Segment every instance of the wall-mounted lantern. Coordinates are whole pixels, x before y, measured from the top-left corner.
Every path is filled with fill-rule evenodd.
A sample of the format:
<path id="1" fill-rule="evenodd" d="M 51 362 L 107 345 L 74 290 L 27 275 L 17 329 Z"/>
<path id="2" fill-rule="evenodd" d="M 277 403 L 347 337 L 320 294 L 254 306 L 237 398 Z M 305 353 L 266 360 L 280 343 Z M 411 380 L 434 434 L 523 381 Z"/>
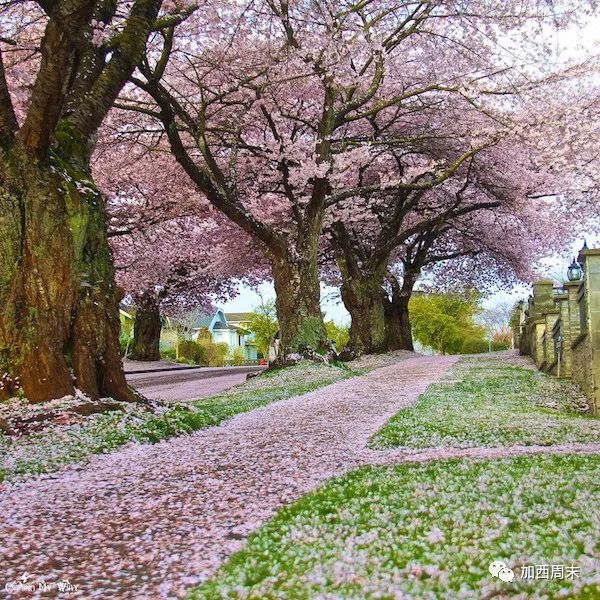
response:
<path id="1" fill-rule="evenodd" d="M 567 270 L 567 277 L 569 281 L 577 281 L 581 280 L 583 272 L 581 267 L 574 257 L 572 261 Z"/>

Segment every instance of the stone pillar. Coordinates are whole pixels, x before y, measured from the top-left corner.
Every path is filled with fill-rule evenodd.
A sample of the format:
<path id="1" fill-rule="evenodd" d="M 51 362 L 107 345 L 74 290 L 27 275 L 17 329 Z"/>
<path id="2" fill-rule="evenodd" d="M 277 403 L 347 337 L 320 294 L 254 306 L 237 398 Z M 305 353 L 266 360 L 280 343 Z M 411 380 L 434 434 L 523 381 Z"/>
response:
<path id="1" fill-rule="evenodd" d="M 554 309 L 544 313 L 544 327 L 543 340 L 544 344 L 543 349 L 543 362 L 540 367 L 541 370 L 550 373 L 554 373 L 556 370 L 557 357 L 555 351 L 555 344 L 553 335 L 555 326 L 559 319 L 560 315 L 558 310 Z"/>
<path id="2" fill-rule="evenodd" d="M 563 338 L 562 346 L 563 356 L 563 376 L 568 377 L 572 377 L 573 345 L 580 334 L 580 320 L 578 304 L 577 301 L 578 291 L 581 281 L 567 281 L 562 284 L 565 289 L 566 300 L 561 305 L 561 312 L 562 330 L 561 334 Z"/>
<path id="3" fill-rule="evenodd" d="M 572 378 L 582 389 L 591 402 L 592 411 L 596 414 L 600 414 L 600 249 L 588 249 L 581 252 L 577 260 L 582 264 L 584 276 L 582 283 L 576 287 L 576 306 L 570 301 L 570 321 L 572 325 L 579 324 L 578 336 L 573 335 L 577 328 L 572 332 Z"/>
<path id="4" fill-rule="evenodd" d="M 536 318 L 541 318 L 545 312 L 553 310 L 555 307 L 553 289 L 553 281 L 546 279 L 544 280 L 539 280 L 533 283 L 533 289 L 534 291 L 530 309 L 530 315 Z"/>
<path id="5" fill-rule="evenodd" d="M 531 356 L 533 355 L 532 342 L 532 327 L 531 308 L 532 298 L 531 295 L 523 306 L 523 320 L 521 324 L 519 343 L 519 351 L 520 355 Z"/>
<path id="6" fill-rule="evenodd" d="M 535 320 L 532 324 L 531 347 L 531 355 L 538 369 L 541 369 L 545 361 L 545 345 L 544 341 L 545 327 L 545 319 L 541 318 Z"/>
<path id="7" fill-rule="evenodd" d="M 539 280 L 533 283 L 533 296 L 530 300 L 529 305 L 529 321 L 530 341 L 529 343 L 531 355 L 536 365 L 539 369 L 543 368 L 546 362 L 545 339 L 546 324 L 545 313 L 554 311 L 553 280 Z"/>

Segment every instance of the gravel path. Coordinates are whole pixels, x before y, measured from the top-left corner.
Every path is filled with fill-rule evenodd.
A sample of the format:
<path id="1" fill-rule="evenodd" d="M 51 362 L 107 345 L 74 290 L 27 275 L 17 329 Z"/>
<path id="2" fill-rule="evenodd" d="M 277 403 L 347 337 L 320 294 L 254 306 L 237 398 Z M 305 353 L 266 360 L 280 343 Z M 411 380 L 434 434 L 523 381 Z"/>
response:
<path id="1" fill-rule="evenodd" d="M 211 573 L 224 558 L 242 545 L 244 537 L 280 508 L 330 478 L 366 462 L 365 442 L 392 414 L 414 402 L 429 384 L 439 379 L 458 358 L 454 357 L 414 357 L 355 378 L 240 415 L 220 426 L 153 445 L 130 446 L 119 452 L 93 457 L 87 465 L 69 468 L 57 474 L 0 487 L 0 589 L 26 572 L 50 582 L 65 578 L 79 587 L 77 596 L 87 598 L 173 598 Z"/>

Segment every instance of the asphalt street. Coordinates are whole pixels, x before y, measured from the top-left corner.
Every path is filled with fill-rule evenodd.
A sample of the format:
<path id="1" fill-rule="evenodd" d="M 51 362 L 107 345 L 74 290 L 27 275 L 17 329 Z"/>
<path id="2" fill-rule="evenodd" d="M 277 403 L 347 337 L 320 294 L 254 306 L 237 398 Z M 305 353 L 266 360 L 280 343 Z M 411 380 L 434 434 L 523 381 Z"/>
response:
<path id="1" fill-rule="evenodd" d="M 239 367 L 218 367 L 214 368 L 204 367 L 181 370 L 171 370 L 155 372 L 131 373 L 127 374 L 127 379 L 130 384 L 141 393 L 149 398 L 172 401 L 177 400 L 181 401 L 192 400 L 208 396 L 225 390 L 245 381 L 248 373 L 258 372 L 266 368 L 261 366 L 243 366 Z"/>

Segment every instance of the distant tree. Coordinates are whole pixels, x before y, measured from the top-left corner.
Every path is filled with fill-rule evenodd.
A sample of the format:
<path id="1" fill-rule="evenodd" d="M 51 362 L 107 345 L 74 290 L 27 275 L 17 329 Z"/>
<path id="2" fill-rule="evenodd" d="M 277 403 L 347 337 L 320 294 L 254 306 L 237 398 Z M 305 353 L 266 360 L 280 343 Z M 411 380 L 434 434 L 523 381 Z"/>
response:
<path id="1" fill-rule="evenodd" d="M 341 352 L 345 348 L 349 341 L 350 337 L 348 326 L 339 325 L 332 320 L 325 322 L 325 327 L 328 338 L 335 346 L 337 352 Z"/>
<path id="2" fill-rule="evenodd" d="M 479 340 L 485 343 L 485 332 L 484 328 L 476 324 L 474 318 L 479 311 L 478 296 L 474 293 L 465 296 L 454 294 L 430 294 L 413 297 L 410 302 L 410 314 L 414 337 L 420 343 L 442 354 L 462 353 L 467 340 L 469 346 L 475 346 L 474 341 Z"/>
<path id="3" fill-rule="evenodd" d="M 491 342 L 491 349 L 498 350 L 503 350 L 511 347 L 512 336 L 510 323 L 514 305 L 507 301 L 503 301 L 497 303 L 493 306 L 482 311 L 477 317 L 477 321 L 485 328 L 488 338 Z"/>
<path id="4" fill-rule="evenodd" d="M 257 346 L 259 351 L 263 357 L 268 357 L 270 344 L 273 338 L 279 329 L 276 313 L 276 306 L 274 300 L 264 300 L 261 296 L 261 303 L 252 311 L 249 325 L 250 331 L 254 333 Z"/>
<path id="5" fill-rule="evenodd" d="M 482 310 L 478 315 L 477 319 L 485 328 L 488 333 L 493 336 L 494 334 L 501 333 L 508 329 L 514 306 L 509 302 L 503 301 L 497 303 L 489 308 Z"/>

